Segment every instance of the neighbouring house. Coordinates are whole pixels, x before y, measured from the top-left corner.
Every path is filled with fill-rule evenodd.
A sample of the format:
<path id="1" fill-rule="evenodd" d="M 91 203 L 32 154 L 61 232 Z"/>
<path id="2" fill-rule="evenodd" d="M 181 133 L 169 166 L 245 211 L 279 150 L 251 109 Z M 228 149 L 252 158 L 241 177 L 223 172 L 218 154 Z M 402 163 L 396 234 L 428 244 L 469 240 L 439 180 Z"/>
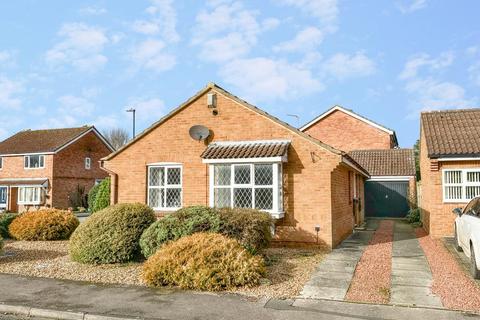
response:
<path id="1" fill-rule="evenodd" d="M 347 151 L 354 160 L 369 172 L 371 176 L 365 183 L 365 203 L 358 202 L 358 206 L 365 206 L 365 213 L 367 217 L 391 217 L 400 218 L 405 217 L 410 208 L 411 202 L 416 196 L 415 163 L 413 149 L 398 149 L 398 143 L 395 131 L 385 127 L 350 110 L 339 106 L 334 106 L 303 126 L 301 130 L 319 140 L 341 150 Z"/>
<path id="2" fill-rule="evenodd" d="M 350 110 L 337 105 L 331 108 L 300 128 L 300 130 L 323 142 L 336 148 L 348 152 L 354 150 L 379 149 L 390 149 L 398 147 L 398 143 L 395 131 L 385 127 Z"/>
<path id="3" fill-rule="evenodd" d="M 99 166 L 99 160 L 112 152 L 113 148 L 93 126 L 83 126 L 85 127 L 59 129 L 39 130 L 26 130 L 19 132 L 0 143 L 0 210 L 8 210 L 14 212 L 19 212 L 46 207 L 66 208 L 70 207 L 69 197 L 79 186 L 87 192 L 96 182 L 108 176 Z"/>
<path id="4" fill-rule="evenodd" d="M 455 215 L 451 211 L 457 207 L 464 207 L 473 198 L 480 195 L 480 109 L 467 109 L 465 110 L 454 110 L 425 112 L 421 114 L 420 143 L 421 206 L 423 223 L 426 230 L 434 237 L 453 236 Z"/>
<path id="5" fill-rule="evenodd" d="M 274 231 L 276 241 L 321 243 L 334 247 L 352 232 L 355 225 L 363 222 L 363 208 L 354 204 L 363 201 L 363 182 L 371 176 L 350 155 L 323 142 L 287 124 L 233 95 L 214 84 L 210 84 L 143 132 L 126 145 L 102 160 L 102 166 L 111 176 L 111 203 L 124 202 L 147 202 L 160 216 L 184 206 L 199 205 L 257 208 L 269 212 L 275 220 Z"/>

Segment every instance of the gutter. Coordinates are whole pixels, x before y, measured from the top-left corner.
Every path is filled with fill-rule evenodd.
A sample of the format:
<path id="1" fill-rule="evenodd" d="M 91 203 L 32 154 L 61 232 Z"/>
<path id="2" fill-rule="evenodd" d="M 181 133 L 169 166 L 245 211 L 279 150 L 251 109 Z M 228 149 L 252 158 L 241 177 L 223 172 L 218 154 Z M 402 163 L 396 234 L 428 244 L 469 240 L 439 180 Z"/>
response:
<path id="1" fill-rule="evenodd" d="M 350 157 L 348 155 L 344 154 L 342 157 L 341 162 L 357 171 L 367 178 L 370 178 L 370 174 L 361 166 L 357 163 Z"/>

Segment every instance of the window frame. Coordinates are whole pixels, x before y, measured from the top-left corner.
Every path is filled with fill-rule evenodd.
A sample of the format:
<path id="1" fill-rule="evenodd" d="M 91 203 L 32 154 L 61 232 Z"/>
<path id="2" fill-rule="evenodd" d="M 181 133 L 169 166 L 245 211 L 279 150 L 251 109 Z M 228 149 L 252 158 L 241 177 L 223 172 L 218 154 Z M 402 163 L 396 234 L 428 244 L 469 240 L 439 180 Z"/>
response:
<path id="1" fill-rule="evenodd" d="M 84 165 L 86 170 L 91 170 L 91 157 L 85 157 L 84 161 Z"/>
<path id="2" fill-rule="evenodd" d="M 151 207 L 155 211 L 175 211 L 181 209 L 183 206 L 183 166 L 180 164 L 151 164 L 147 166 L 147 205 Z M 149 186 L 150 181 L 151 169 L 153 168 L 164 168 L 165 172 L 164 175 L 164 186 Z M 150 189 L 163 189 L 165 195 L 163 203 L 165 206 L 161 207 L 154 207 L 150 205 Z M 166 189 L 180 189 L 180 207 L 166 207 L 166 204 L 167 199 L 166 195 L 167 193 Z M 167 185 L 167 170 L 168 170 L 174 168 L 180 168 L 180 184 L 174 185 Z"/>
<path id="3" fill-rule="evenodd" d="M 0 170 L 4 169 L 3 168 L 3 157 L 0 156 Z"/>
<path id="4" fill-rule="evenodd" d="M 23 185 L 18 187 L 17 204 L 22 205 L 41 205 L 44 203 L 46 192 L 45 193 L 45 188 L 43 186 L 31 185 Z M 26 190 L 27 189 L 34 189 L 38 190 L 38 199 L 36 200 L 31 201 L 21 200 L 22 192 L 22 190 Z M 23 198 L 25 198 L 26 194 L 23 194 Z"/>
<path id="5" fill-rule="evenodd" d="M 480 168 L 451 168 L 447 169 L 442 169 L 441 186 L 442 184 L 442 198 L 444 203 L 468 203 L 474 198 L 468 199 L 466 196 L 466 191 L 467 187 L 475 186 L 480 187 L 480 182 L 467 182 L 467 174 L 470 172 L 480 172 Z M 446 199 L 446 194 L 445 189 L 450 186 L 450 187 L 454 186 L 461 187 L 461 199 Z M 458 170 L 461 174 L 462 183 L 445 183 L 446 172 L 454 172 Z"/>
<path id="6" fill-rule="evenodd" d="M 251 189 L 252 197 L 250 208 L 255 208 L 255 189 L 272 189 L 272 209 L 257 209 L 269 213 L 276 218 L 280 218 L 284 216 L 283 205 L 283 167 L 282 162 L 243 162 L 233 163 L 227 162 L 223 163 L 217 162 L 209 165 L 209 207 L 215 207 L 215 189 L 230 189 L 230 206 L 228 207 L 234 208 L 234 189 L 245 188 Z M 255 165 L 272 165 L 272 185 L 259 185 L 255 184 Z M 215 185 L 215 166 L 230 166 L 230 184 L 226 185 Z M 239 184 L 235 183 L 235 167 L 244 166 L 246 165 L 250 166 L 250 183 L 246 184 Z"/>
<path id="7" fill-rule="evenodd" d="M 24 155 L 24 169 L 31 170 L 40 169 L 44 169 L 45 167 L 45 155 L 43 154 L 33 154 L 31 155 Z M 33 157 L 39 157 L 39 167 L 31 167 L 30 158 Z M 28 166 L 25 165 L 28 163 Z"/>

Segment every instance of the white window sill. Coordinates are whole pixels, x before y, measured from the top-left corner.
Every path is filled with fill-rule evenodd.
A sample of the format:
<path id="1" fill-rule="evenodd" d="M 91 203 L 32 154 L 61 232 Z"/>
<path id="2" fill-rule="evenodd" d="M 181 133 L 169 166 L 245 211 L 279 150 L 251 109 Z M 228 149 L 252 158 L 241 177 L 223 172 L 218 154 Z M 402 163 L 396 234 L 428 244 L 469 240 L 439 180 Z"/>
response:
<path id="1" fill-rule="evenodd" d="M 284 217 L 284 212 L 270 212 L 266 211 L 272 216 L 272 218 L 276 219 L 280 219 Z"/>
<path id="2" fill-rule="evenodd" d="M 31 203 L 21 202 L 17 202 L 18 205 L 32 205 L 36 206 L 43 205 L 43 203 L 39 202 Z"/>
<path id="3" fill-rule="evenodd" d="M 182 209 L 182 207 L 178 207 L 176 208 L 153 208 L 151 209 L 155 211 L 156 212 L 169 212 L 176 211 L 180 209 Z"/>

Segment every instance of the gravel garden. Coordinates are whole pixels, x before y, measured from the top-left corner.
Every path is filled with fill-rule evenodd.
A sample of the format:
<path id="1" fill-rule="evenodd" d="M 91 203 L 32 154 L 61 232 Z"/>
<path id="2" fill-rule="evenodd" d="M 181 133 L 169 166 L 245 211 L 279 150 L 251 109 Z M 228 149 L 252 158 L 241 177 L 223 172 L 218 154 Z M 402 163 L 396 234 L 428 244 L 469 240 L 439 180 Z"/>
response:
<path id="1" fill-rule="evenodd" d="M 317 264 L 323 259 L 328 249 L 320 247 L 290 248 L 271 246 L 270 214 L 248 209 L 215 209 L 199 206 L 184 208 L 158 220 L 150 208 L 142 204 L 119 204 L 98 210 L 81 224 L 72 212 L 53 209 L 47 209 L 21 214 L 0 214 L 0 233 L 5 240 L 1 240 L 0 273 L 7 273 L 101 283 L 190 289 L 194 290 L 235 292 L 251 296 L 288 298 L 297 296 Z"/>

